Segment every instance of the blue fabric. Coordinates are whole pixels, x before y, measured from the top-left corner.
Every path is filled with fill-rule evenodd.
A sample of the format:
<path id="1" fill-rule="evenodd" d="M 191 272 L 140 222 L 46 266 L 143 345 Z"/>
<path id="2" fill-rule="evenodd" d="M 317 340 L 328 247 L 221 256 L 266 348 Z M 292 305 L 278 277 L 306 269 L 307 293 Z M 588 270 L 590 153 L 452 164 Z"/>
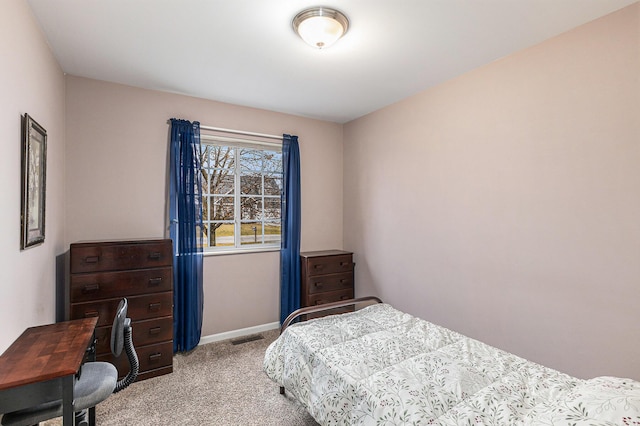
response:
<path id="1" fill-rule="evenodd" d="M 198 343 L 201 336 L 203 309 L 203 260 L 202 237 L 202 197 L 200 155 L 200 123 L 183 120 L 171 119 L 170 164 L 170 236 L 173 241 L 174 269 L 174 352 L 192 350 Z"/>
<path id="2" fill-rule="evenodd" d="M 282 222 L 281 265 L 281 289 L 280 323 L 282 324 L 288 315 L 300 307 L 300 241 L 301 223 L 300 170 L 300 157 L 297 137 L 284 134 L 282 146 L 283 165 Z"/>

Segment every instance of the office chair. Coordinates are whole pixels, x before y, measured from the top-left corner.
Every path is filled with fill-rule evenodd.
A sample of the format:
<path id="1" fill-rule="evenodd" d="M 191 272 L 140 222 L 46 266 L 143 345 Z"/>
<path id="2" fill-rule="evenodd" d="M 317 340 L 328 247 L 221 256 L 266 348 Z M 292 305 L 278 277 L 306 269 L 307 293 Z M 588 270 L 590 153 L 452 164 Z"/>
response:
<path id="1" fill-rule="evenodd" d="M 74 408 L 76 425 L 90 426 L 87 411 L 107 398 L 113 393 L 119 392 L 135 381 L 139 368 L 138 358 L 132 342 L 132 336 L 131 319 L 126 317 L 128 305 L 127 299 L 125 298 L 120 301 L 114 320 L 111 335 L 111 350 L 114 356 L 119 357 L 124 347 L 130 366 L 130 371 L 122 380 L 118 381 L 118 373 L 115 366 L 107 362 L 88 362 L 83 364 L 74 384 Z M 1 420 L 2 426 L 23 426 L 34 425 L 49 419 L 62 416 L 63 412 L 62 401 L 58 400 L 32 407 L 4 414 Z"/>

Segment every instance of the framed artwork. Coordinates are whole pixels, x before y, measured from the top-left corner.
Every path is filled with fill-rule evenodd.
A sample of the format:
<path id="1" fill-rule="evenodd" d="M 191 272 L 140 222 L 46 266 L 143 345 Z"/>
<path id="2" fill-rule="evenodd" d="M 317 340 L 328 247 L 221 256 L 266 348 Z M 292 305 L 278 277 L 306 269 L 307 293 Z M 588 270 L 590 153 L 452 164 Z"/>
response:
<path id="1" fill-rule="evenodd" d="M 22 121 L 22 167 L 21 232 L 21 250 L 44 242 L 45 234 L 45 212 L 46 178 L 46 155 L 47 135 L 46 130 L 27 114 L 25 114 Z"/>

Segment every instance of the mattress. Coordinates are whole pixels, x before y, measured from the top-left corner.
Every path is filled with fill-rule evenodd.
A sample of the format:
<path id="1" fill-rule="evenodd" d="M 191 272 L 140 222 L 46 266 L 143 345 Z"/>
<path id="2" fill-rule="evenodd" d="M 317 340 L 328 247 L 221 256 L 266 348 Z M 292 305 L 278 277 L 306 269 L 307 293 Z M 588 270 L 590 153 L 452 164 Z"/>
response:
<path id="1" fill-rule="evenodd" d="M 397 310 L 387 304 L 375 304 L 355 312 L 316 319 L 289 326 L 267 349 L 263 365 L 265 373 L 302 403 L 313 417 L 322 425 L 552 425 L 640 425 L 640 382 L 628 379 L 604 377 L 582 380 L 532 362 Z"/>

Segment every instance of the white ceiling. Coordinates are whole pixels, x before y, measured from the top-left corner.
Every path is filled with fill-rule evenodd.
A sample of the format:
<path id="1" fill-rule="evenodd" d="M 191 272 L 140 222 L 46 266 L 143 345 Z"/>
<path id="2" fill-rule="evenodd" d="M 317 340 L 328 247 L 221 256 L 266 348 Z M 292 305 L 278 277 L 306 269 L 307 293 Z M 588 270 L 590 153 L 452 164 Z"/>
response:
<path id="1" fill-rule="evenodd" d="M 633 3 L 638 0 L 328 0 L 317 3 L 310 0 L 28 0 L 63 70 L 68 74 L 271 110 L 342 123 L 356 118 L 485 64 Z M 301 9 L 318 4 L 342 10 L 350 20 L 350 31 L 337 44 L 326 50 L 314 50 L 296 36 L 291 27 L 291 20 Z"/>

